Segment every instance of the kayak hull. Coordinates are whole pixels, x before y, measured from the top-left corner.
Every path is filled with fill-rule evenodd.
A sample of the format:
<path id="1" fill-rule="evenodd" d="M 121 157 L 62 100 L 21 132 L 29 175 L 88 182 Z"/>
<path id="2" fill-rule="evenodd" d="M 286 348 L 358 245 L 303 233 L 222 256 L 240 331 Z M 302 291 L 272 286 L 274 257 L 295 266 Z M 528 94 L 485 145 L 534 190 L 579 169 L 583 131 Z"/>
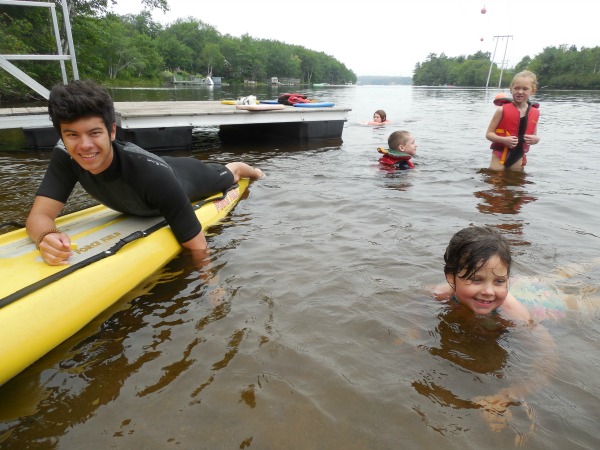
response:
<path id="1" fill-rule="evenodd" d="M 115 252 L 104 256 L 108 250 L 100 248 L 107 243 L 111 245 L 127 235 L 127 226 L 147 224 L 148 218 L 136 218 L 117 213 L 103 206 L 98 206 L 56 219 L 60 229 L 81 229 L 79 233 L 69 233 L 73 241 L 78 243 L 78 252 L 70 265 L 57 267 L 45 264 L 23 229 L 0 236 L 0 271 L 3 281 L 0 300 L 0 386 L 41 357 L 73 335 L 173 258 L 181 251 L 181 247 L 168 226 L 161 226 L 150 234 L 127 243 Z M 248 180 L 242 179 L 238 185 L 223 196 L 212 197 L 195 211 L 204 229 L 218 223 L 230 212 L 248 186 Z M 31 292 L 31 284 L 44 284 L 44 280 L 52 280 Z M 102 258 L 86 265 L 86 259 L 98 256 Z M 68 266 L 83 266 L 72 272 Z M 99 235 L 104 237 L 87 243 Z"/>

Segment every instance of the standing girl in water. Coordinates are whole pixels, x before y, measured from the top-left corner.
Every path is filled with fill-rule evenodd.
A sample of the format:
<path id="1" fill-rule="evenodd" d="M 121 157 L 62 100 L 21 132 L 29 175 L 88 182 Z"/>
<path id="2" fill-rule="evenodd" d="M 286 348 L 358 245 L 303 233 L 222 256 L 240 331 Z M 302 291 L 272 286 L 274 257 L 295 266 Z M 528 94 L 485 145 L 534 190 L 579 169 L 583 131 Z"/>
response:
<path id="1" fill-rule="evenodd" d="M 493 102 L 499 106 L 496 110 L 487 129 L 486 138 L 491 141 L 492 156 L 489 169 L 496 170 L 522 170 L 526 163 L 526 154 L 531 146 L 536 144 L 541 140 L 536 134 L 537 123 L 540 115 L 537 102 L 532 104 L 529 100 L 531 95 L 537 91 L 537 79 L 535 74 L 529 71 L 523 71 L 515 75 L 510 85 L 510 90 L 513 100 L 498 98 Z"/>

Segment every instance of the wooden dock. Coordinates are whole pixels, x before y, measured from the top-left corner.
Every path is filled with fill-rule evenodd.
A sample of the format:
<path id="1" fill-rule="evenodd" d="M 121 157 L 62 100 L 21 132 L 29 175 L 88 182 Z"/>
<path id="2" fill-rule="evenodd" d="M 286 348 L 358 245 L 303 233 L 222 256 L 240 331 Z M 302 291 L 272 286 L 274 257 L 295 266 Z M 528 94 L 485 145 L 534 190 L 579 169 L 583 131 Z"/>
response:
<path id="1" fill-rule="evenodd" d="M 288 140 L 340 139 L 350 108 L 342 107 L 303 108 L 287 106 L 283 110 L 261 111 L 246 111 L 236 109 L 235 105 L 224 104 L 219 101 L 166 101 L 162 102 L 115 102 L 117 133 L 119 139 L 131 141 L 149 150 L 190 148 L 192 141 L 192 133 L 194 128 L 218 127 L 220 137 L 225 140 L 271 137 L 284 137 Z M 45 107 L 34 108 L 8 108 L 0 109 L 0 129 L 19 128 L 23 129 L 28 147 L 41 148 L 53 146 L 57 139 L 57 134 L 53 128 Z"/>

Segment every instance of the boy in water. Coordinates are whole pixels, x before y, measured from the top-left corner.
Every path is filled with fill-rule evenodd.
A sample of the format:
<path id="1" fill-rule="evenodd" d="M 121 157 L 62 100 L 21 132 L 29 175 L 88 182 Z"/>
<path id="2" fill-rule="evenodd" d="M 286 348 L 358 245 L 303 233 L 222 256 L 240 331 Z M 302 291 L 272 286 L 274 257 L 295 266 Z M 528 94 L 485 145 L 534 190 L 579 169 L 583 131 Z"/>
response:
<path id="1" fill-rule="evenodd" d="M 207 244 L 200 223 L 190 203 L 227 189 L 243 177 L 257 179 L 263 176 L 262 171 L 241 162 L 233 162 L 226 165 L 205 163 L 189 157 L 160 157 L 146 151 L 131 143 L 116 141 L 116 126 L 113 100 L 105 90 L 93 82 L 76 80 L 66 85 L 55 85 L 50 94 L 48 110 L 52 121 L 62 140 L 55 148 L 26 223 L 28 235 L 36 244 L 44 261 L 50 265 L 66 264 L 72 254 L 69 236 L 56 228 L 55 220 L 63 208 L 77 182 L 94 198 L 110 208 L 128 214 L 143 216 L 164 216 L 181 245 L 190 250 L 206 250 Z"/>
<path id="2" fill-rule="evenodd" d="M 411 158 L 416 154 L 417 146 L 413 137 L 408 131 L 395 131 L 388 137 L 388 144 L 389 150 L 378 148 L 378 152 L 384 155 L 379 159 L 379 163 L 385 166 L 390 166 L 402 170 L 415 168 Z"/>

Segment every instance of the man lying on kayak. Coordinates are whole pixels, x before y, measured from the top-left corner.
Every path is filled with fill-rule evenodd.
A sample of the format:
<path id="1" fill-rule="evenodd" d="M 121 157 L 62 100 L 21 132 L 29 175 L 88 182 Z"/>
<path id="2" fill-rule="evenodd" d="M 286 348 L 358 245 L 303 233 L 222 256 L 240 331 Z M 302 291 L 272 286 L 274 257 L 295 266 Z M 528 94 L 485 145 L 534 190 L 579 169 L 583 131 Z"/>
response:
<path id="1" fill-rule="evenodd" d="M 190 203 L 223 191 L 236 183 L 241 177 L 255 179 L 263 177 L 263 172 L 242 162 L 234 162 L 227 164 L 205 163 L 190 157 L 160 157 L 144 150 L 132 143 L 116 141 L 116 126 L 113 100 L 103 88 L 91 81 L 76 80 L 66 85 L 57 85 L 50 92 L 48 111 L 53 124 L 62 139 L 53 150 L 50 162 L 26 222 L 27 234 L 36 244 L 44 261 L 50 265 L 66 264 L 72 254 L 70 237 L 56 228 L 55 220 L 65 205 L 77 182 L 95 199 L 109 208 L 128 214 L 140 216 L 163 216 L 182 246 L 191 250 L 205 250 L 207 244 L 201 225 Z"/>

